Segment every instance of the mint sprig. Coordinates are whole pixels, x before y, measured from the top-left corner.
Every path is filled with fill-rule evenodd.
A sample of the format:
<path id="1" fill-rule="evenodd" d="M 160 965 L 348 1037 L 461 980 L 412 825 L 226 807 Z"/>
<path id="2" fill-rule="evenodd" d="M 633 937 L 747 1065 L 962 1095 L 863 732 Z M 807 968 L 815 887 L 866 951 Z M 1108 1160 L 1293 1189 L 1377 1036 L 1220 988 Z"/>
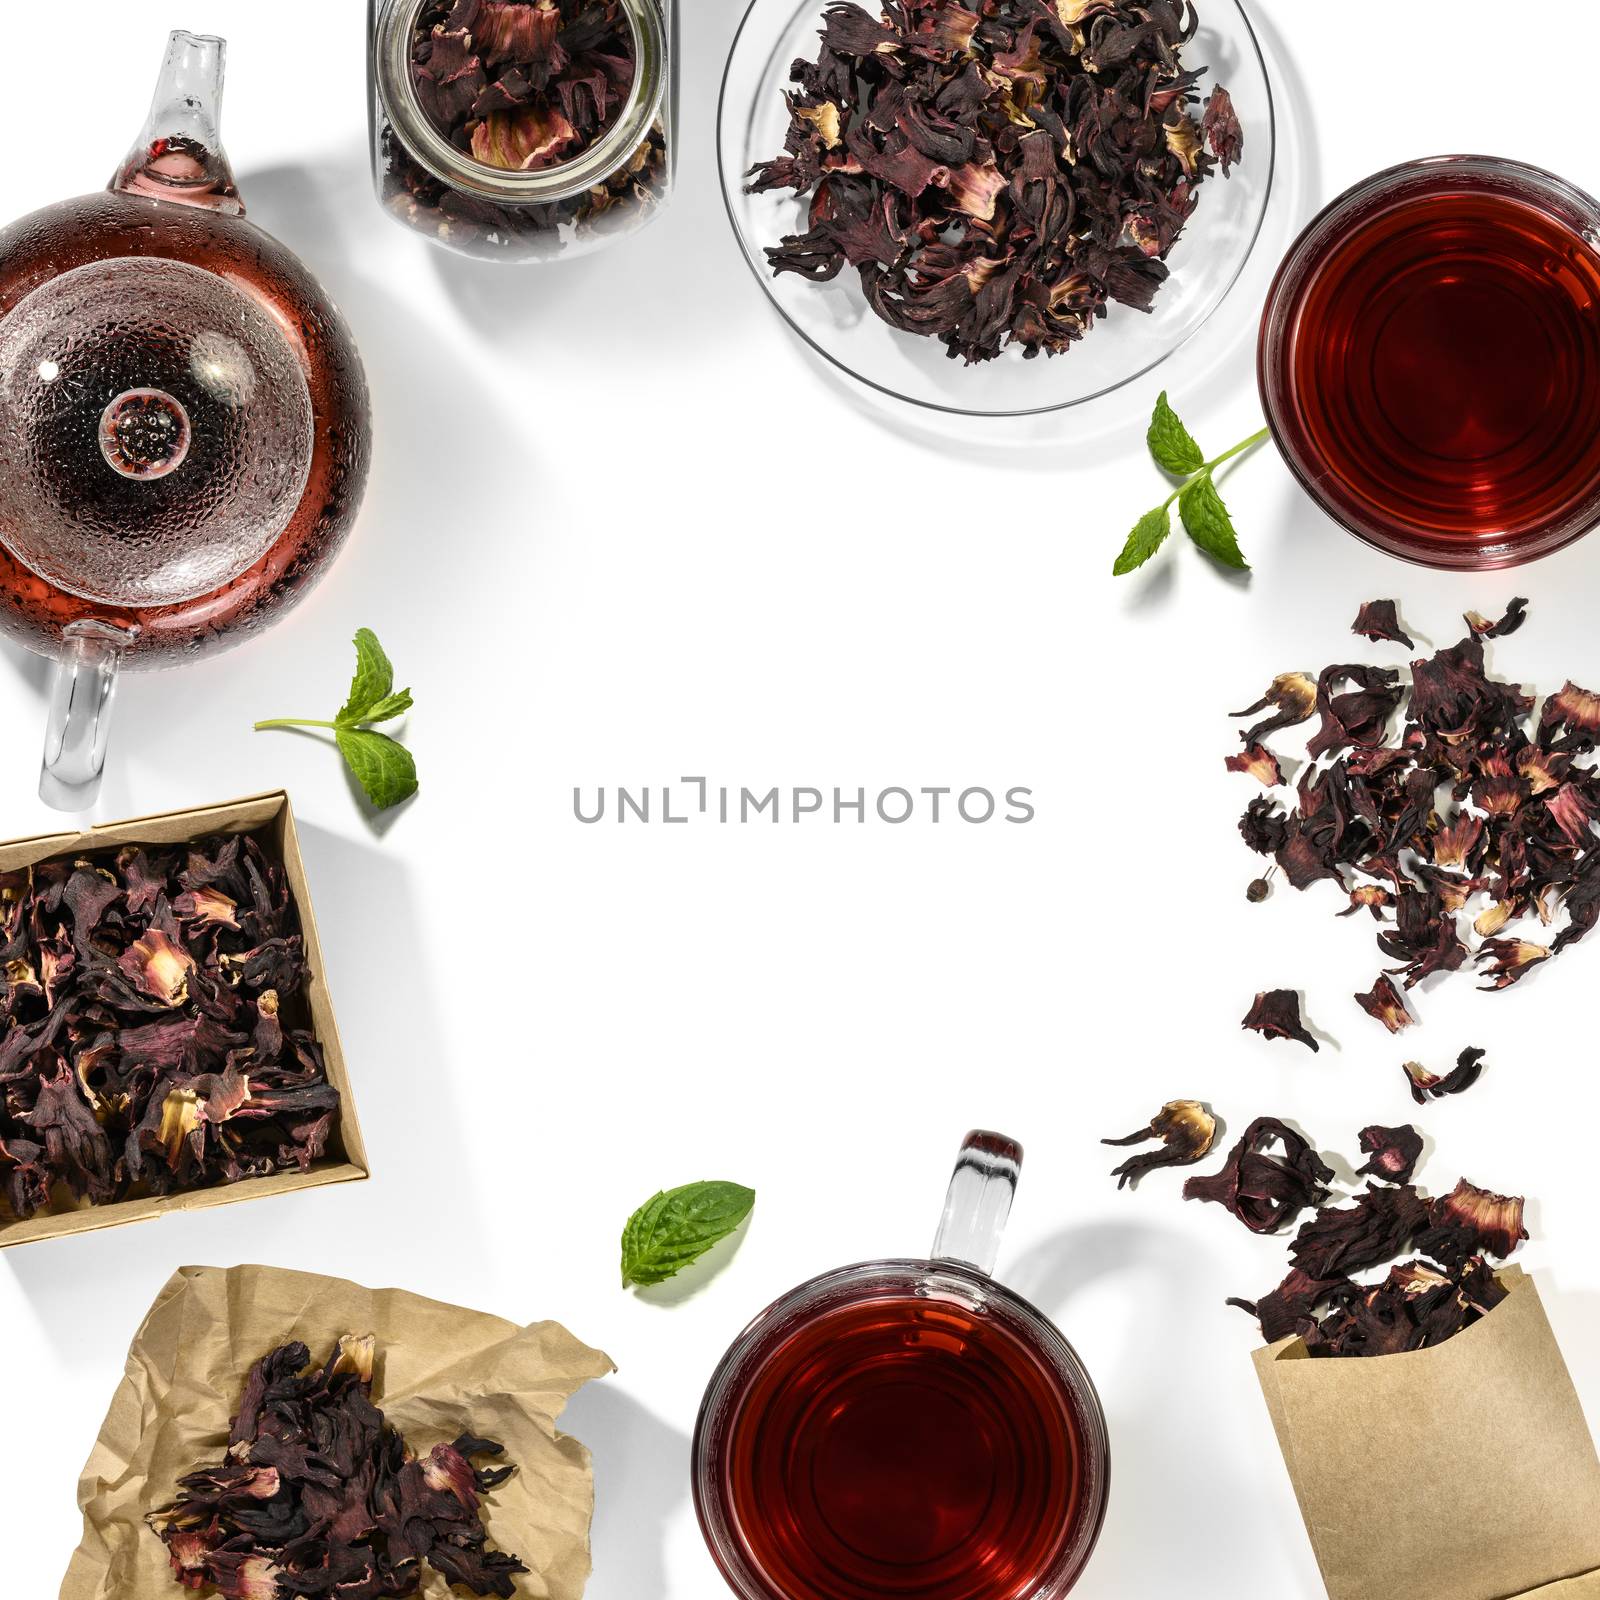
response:
<path id="1" fill-rule="evenodd" d="M 1182 480 L 1164 502 L 1141 517 L 1130 534 L 1112 570 L 1120 577 L 1145 565 L 1171 533 L 1171 508 L 1176 501 L 1182 523 L 1193 541 L 1223 567 L 1248 571 L 1229 512 L 1216 487 L 1214 473 L 1226 462 L 1258 446 L 1270 436 L 1270 430 L 1264 428 L 1222 454 L 1209 459 L 1169 403 L 1166 391 L 1158 397 L 1146 439 L 1152 458 L 1168 475 Z"/>
<path id="2" fill-rule="evenodd" d="M 734 1232 L 752 1212 L 756 1197 L 754 1191 L 736 1184 L 708 1180 L 657 1194 L 630 1217 L 621 1239 L 622 1285 L 652 1286 L 668 1281 Z"/>
<path id="3" fill-rule="evenodd" d="M 395 691 L 393 666 L 372 630 L 362 627 L 354 637 L 358 663 L 345 704 L 333 720 L 278 718 L 255 722 L 255 731 L 279 728 L 306 728 L 330 730 L 346 763 L 373 805 L 380 810 L 393 807 L 417 792 L 418 782 L 414 759 L 406 748 L 388 735 L 373 730 L 371 725 L 393 720 L 413 707 L 410 689 Z"/>

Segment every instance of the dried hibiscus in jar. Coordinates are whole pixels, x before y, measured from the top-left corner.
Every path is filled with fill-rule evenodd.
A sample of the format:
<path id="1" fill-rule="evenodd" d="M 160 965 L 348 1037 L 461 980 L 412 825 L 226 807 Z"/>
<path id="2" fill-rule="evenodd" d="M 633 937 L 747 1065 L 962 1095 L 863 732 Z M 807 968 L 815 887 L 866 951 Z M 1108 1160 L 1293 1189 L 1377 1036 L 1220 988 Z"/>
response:
<path id="1" fill-rule="evenodd" d="M 673 169 L 674 0 L 379 0 L 373 22 L 374 173 L 381 201 L 401 221 L 451 250 L 486 259 L 526 262 L 573 253 L 627 234 L 653 219 L 670 194 Z"/>

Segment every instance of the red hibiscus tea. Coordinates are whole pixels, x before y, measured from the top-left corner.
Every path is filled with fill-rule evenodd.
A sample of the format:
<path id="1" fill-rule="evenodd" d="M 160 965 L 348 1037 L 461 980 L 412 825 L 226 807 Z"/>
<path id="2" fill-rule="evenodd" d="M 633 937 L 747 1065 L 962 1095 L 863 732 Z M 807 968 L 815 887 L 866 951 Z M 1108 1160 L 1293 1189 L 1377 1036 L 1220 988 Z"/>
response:
<path id="1" fill-rule="evenodd" d="M 1498 567 L 1547 553 L 1583 533 L 1600 517 L 1600 214 L 1589 197 L 1537 169 L 1479 158 L 1450 158 L 1394 169 L 1349 192 L 1312 224 L 1285 262 L 1266 311 L 1260 357 L 1262 393 L 1278 444 L 1308 491 L 1351 531 L 1390 552 L 1442 567 Z"/>
<path id="2" fill-rule="evenodd" d="M 749 1388 L 730 1432 L 726 1460 L 729 1499 L 753 1560 L 784 1595 L 832 1600 L 874 1600 L 892 1594 L 927 1600 L 971 1600 L 1030 1595 L 1062 1550 L 1083 1500 L 1080 1425 L 1061 1384 L 1014 1332 L 961 1305 L 907 1296 L 848 1302 L 815 1318 L 774 1349 Z"/>
<path id="3" fill-rule="evenodd" d="M 765 1600 L 1040 1600 L 1066 1594 L 1089 1551 L 1103 1511 L 1106 1467 L 1103 1426 L 1095 1402 L 1081 1398 L 1075 1357 L 1044 1320 L 1002 1290 L 971 1295 L 966 1276 L 942 1266 L 927 1278 L 873 1278 L 874 1269 L 852 1269 L 800 1294 L 801 1308 L 756 1335 L 702 1426 L 701 1512 L 713 1549 L 737 1593 Z"/>

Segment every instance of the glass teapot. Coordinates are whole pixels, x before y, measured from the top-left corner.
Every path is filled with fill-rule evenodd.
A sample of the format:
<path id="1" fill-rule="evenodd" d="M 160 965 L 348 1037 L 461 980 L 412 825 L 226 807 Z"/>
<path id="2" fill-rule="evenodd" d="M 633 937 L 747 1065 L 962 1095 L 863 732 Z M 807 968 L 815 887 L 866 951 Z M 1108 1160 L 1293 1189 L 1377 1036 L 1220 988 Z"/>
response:
<path id="1" fill-rule="evenodd" d="M 98 792 L 117 670 L 184 663 L 245 639 L 287 611 L 307 590 L 344 544 L 364 493 L 370 458 L 370 409 L 362 365 L 343 319 L 295 255 L 248 221 L 217 132 L 226 45 L 220 39 L 173 33 L 147 126 L 106 192 L 56 204 L 0 230 L 0 631 L 55 660 L 40 796 L 62 810 L 86 809 Z"/>

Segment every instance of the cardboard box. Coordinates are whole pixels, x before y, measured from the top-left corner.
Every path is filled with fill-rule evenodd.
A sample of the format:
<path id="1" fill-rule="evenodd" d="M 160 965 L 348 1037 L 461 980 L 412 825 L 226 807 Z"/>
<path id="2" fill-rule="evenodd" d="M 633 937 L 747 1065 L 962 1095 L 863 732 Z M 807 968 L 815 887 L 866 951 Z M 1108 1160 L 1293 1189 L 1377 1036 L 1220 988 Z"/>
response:
<path id="1" fill-rule="evenodd" d="M 282 862 L 300 919 L 308 974 L 305 992 L 294 999 L 323 1049 L 327 1078 L 341 1096 L 340 1114 L 325 1157 L 306 1172 L 292 1171 L 171 1195 L 136 1199 L 43 1214 L 27 1221 L 0 1219 L 0 1248 L 156 1218 L 172 1213 L 238 1202 L 369 1177 L 369 1169 L 334 1013 L 288 794 L 280 790 L 236 801 L 98 826 L 87 831 L 48 835 L 0 844 L 0 872 L 12 871 L 56 857 L 119 848 L 127 844 L 169 846 L 220 833 L 255 833 L 269 855 Z"/>

